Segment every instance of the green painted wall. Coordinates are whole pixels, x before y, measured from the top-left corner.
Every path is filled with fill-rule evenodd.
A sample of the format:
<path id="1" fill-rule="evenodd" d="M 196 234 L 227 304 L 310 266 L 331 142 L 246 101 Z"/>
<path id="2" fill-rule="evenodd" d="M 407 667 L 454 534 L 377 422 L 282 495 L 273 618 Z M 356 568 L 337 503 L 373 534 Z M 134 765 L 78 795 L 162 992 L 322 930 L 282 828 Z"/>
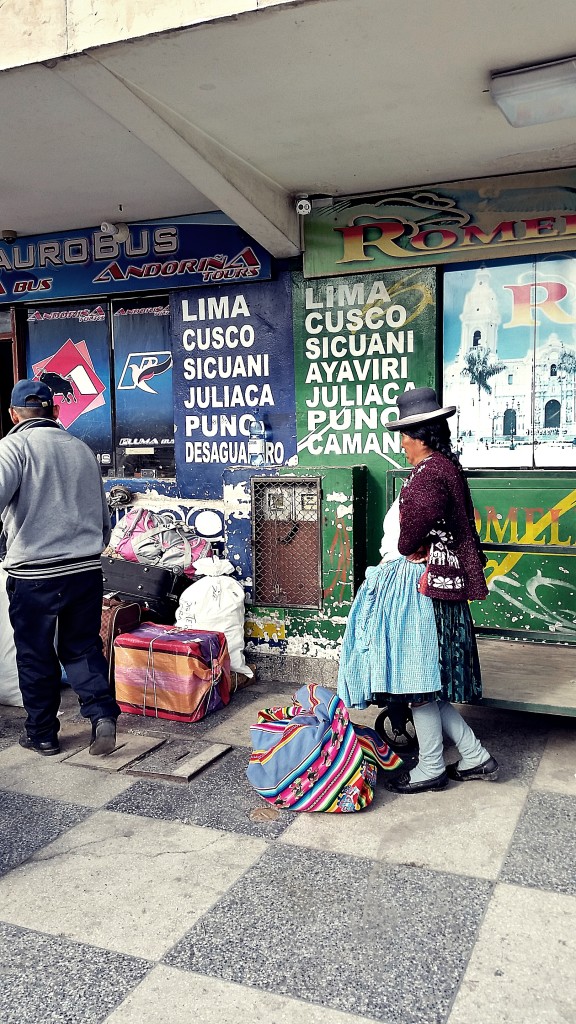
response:
<path id="1" fill-rule="evenodd" d="M 397 417 L 396 397 L 410 387 L 436 386 L 436 307 L 435 270 L 425 269 L 354 275 L 305 281 L 301 274 L 293 274 L 294 346 L 299 469 L 308 466 L 367 466 L 368 533 L 367 537 L 368 561 L 377 560 L 385 508 L 385 482 L 387 470 L 407 466 L 400 449 L 400 435 L 386 430 L 386 421 Z"/>

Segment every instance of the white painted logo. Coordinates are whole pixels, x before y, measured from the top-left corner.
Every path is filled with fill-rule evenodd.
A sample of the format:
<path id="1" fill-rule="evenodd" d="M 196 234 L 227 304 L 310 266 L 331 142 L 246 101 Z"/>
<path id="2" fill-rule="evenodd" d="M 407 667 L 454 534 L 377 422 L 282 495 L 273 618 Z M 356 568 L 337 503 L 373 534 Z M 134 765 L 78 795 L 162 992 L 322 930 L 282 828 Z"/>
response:
<path id="1" fill-rule="evenodd" d="M 147 382 L 170 369 L 172 365 L 172 355 L 168 350 L 158 352 L 130 352 L 127 358 L 117 386 L 118 390 L 131 390 L 138 389 L 151 394 L 158 394 Z"/>

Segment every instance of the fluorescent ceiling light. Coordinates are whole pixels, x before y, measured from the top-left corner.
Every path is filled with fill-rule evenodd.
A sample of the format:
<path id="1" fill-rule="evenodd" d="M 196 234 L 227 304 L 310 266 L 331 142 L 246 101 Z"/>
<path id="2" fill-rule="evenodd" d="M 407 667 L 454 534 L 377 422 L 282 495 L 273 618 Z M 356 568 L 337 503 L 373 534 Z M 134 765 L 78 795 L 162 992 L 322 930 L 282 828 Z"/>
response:
<path id="1" fill-rule="evenodd" d="M 519 127 L 542 124 L 576 116 L 576 57 L 491 75 L 490 90 L 492 98 L 512 126 Z"/>

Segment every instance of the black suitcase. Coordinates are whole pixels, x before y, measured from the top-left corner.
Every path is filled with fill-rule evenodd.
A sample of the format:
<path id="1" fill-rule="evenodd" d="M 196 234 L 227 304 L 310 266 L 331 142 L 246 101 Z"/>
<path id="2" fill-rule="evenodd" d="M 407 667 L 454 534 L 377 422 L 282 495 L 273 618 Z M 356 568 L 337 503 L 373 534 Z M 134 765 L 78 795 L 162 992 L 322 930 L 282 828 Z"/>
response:
<path id="1" fill-rule="evenodd" d="M 154 612 L 168 617 L 162 621 L 173 621 L 179 596 L 190 582 L 183 573 L 175 573 L 167 569 L 103 555 L 101 560 L 104 582 L 104 593 L 114 593 L 123 600 L 129 598 L 136 599 Z"/>

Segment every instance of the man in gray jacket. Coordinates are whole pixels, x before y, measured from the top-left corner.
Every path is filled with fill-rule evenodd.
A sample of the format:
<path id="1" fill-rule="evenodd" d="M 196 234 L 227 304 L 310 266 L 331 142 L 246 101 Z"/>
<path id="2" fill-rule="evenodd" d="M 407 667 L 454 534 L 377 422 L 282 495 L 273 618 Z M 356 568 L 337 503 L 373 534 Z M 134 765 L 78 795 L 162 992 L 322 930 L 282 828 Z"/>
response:
<path id="1" fill-rule="evenodd" d="M 53 393 L 44 382 L 24 379 L 16 384 L 11 395 L 10 417 L 15 425 L 0 443 L 0 506 L 6 550 L 5 565 L 20 687 L 28 718 L 19 744 L 44 755 L 58 754 L 61 663 L 80 702 L 81 714 L 92 722 L 91 754 L 105 754 L 115 749 L 116 721 L 120 711 L 107 683 L 107 667 L 99 635 L 103 590 L 100 554 L 110 534 L 110 520 L 98 463 L 88 446 L 58 425 Z"/>

